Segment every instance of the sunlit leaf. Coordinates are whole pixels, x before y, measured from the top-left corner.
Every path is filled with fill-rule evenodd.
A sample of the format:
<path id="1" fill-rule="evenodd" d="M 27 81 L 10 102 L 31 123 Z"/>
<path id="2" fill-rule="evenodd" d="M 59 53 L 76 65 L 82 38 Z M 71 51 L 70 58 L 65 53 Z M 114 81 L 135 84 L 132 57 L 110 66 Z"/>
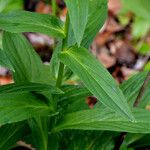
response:
<path id="1" fill-rule="evenodd" d="M 84 33 L 88 18 L 88 6 L 89 0 L 65 0 L 65 2 L 66 2 L 69 13 L 70 20 L 71 22 L 75 37 L 76 41 L 78 44 L 79 46 L 81 42 L 83 37 Z"/>
<path id="2" fill-rule="evenodd" d="M 0 29 L 11 32 L 15 33 L 26 32 L 37 32 L 60 38 L 64 38 L 65 36 L 63 28 L 63 26 L 62 22 L 58 19 L 56 17 L 44 14 L 40 14 L 26 11 L 14 11 L 16 12 L 4 13 L 0 13 Z"/>
<path id="3" fill-rule="evenodd" d="M 100 101 L 105 105 L 117 113 L 131 120 L 133 120 L 134 117 L 133 117 L 130 109 L 122 92 L 117 85 L 112 77 L 104 67 L 101 63 L 100 63 L 85 49 L 81 47 L 79 48 L 75 46 L 74 46 L 63 52 L 60 56 L 60 60 L 73 70 L 81 79 L 92 94 L 97 97 L 99 101 Z"/>
<path id="4" fill-rule="evenodd" d="M 134 115 L 136 120 L 132 122 L 117 115 L 111 111 L 105 108 L 99 109 L 100 108 L 95 108 L 97 109 L 85 110 L 76 112 L 65 115 L 60 121 L 54 129 L 54 131 L 58 131 L 66 129 L 70 129 L 89 130 L 105 130 L 122 132 L 139 133 L 150 133 L 150 115 L 149 111 L 141 109 L 134 109 L 133 112 Z"/>

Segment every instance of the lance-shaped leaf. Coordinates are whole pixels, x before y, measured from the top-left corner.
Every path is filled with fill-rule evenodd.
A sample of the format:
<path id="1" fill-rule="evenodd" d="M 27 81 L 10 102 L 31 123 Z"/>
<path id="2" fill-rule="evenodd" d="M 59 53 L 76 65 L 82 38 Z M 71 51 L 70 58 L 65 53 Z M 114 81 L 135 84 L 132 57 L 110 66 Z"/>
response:
<path id="1" fill-rule="evenodd" d="M 59 95 L 58 96 L 58 104 L 62 107 L 64 108 L 66 114 L 66 112 L 74 112 L 79 110 L 88 109 L 89 109 L 89 107 L 86 101 L 86 98 L 87 100 L 88 96 L 92 96 L 92 94 L 87 90 L 88 89 L 82 86 L 78 86 L 66 85 L 68 86 L 63 86 L 62 89 L 64 93 L 65 94 Z"/>
<path id="2" fill-rule="evenodd" d="M 11 70 L 14 70 L 11 64 L 4 51 L 0 49 L 0 66 L 6 67 L 7 68 Z"/>
<path id="3" fill-rule="evenodd" d="M 81 42 L 83 37 L 86 26 L 86 25 L 88 18 L 88 6 L 89 0 L 65 0 L 69 13 L 70 20 L 71 22 L 75 37 L 76 41 L 78 44 L 79 46 Z"/>
<path id="4" fill-rule="evenodd" d="M 21 84 L 17 83 L 18 84 L 14 83 L 12 84 L 11 84 L 0 86 L 0 95 L 3 94 L 17 92 L 30 92 L 28 91 L 35 92 L 39 92 L 48 91 L 54 94 L 58 94 L 63 93 L 62 91 L 57 88 L 47 84 L 31 83 L 19 83 Z"/>
<path id="5" fill-rule="evenodd" d="M 128 120 L 117 115 L 111 111 L 105 108 L 101 109 L 97 109 L 99 108 L 95 109 L 80 111 L 68 114 L 62 118 L 60 122 L 59 121 L 56 127 L 55 127 L 53 131 L 58 131 L 66 129 L 71 129 L 90 130 L 105 130 L 122 132 L 139 133 L 150 133 L 150 112 L 146 110 L 140 109 L 134 109 L 133 111 L 136 121 L 132 122 Z"/>
<path id="6" fill-rule="evenodd" d="M 50 109 L 46 103 L 38 98 L 38 97 L 32 94 L 28 93 L 14 92 L 16 93 L 13 93 L 1 94 L 0 99 L 0 125 L 2 125 L 6 124 L 20 121 L 37 116 L 44 116 L 49 114 L 50 113 Z"/>
<path id="7" fill-rule="evenodd" d="M 29 132 L 29 128 L 27 124 L 24 122 L 19 123 L 9 124 L 1 127 L 0 130 L 0 149 L 3 150 L 9 150 L 13 148 L 19 140 L 26 136 Z"/>
<path id="8" fill-rule="evenodd" d="M 114 146 L 114 141 L 111 139 L 114 139 L 116 135 L 115 136 L 114 132 L 95 131 L 83 131 L 81 132 L 80 130 L 72 131 L 70 133 L 69 129 L 68 131 L 63 132 L 62 143 L 65 145 L 60 145 L 60 149 L 63 149 L 63 146 L 66 145 L 67 149 L 70 150 L 112 150 Z"/>
<path id="9" fill-rule="evenodd" d="M 44 150 L 48 150 L 48 131 L 49 121 L 48 121 L 49 119 L 45 117 L 46 118 L 42 117 L 38 117 L 31 119 L 28 121 L 32 134 L 33 147 L 37 148 L 35 149 Z"/>
<path id="10" fill-rule="evenodd" d="M 102 27 L 107 17 L 107 0 L 88 0 L 89 2 L 88 21 L 86 25 L 86 28 L 84 34 L 83 39 L 81 43 L 81 44 L 83 47 L 87 47 L 88 48 L 92 42 L 94 38 L 98 32 Z"/>
<path id="11" fill-rule="evenodd" d="M 139 138 L 131 143 L 128 144 L 128 147 L 136 148 L 149 147 L 150 147 L 150 141 L 149 143 L 150 139 L 150 134 L 141 134 L 143 135 L 139 134 L 138 135 L 140 138 Z M 132 136 L 133 136 L 133 135 L 132 134 Z M 141 136 L 142 137 L 140 137 L 140 136 Z M 125 140 L 125 142 L 126 142 L 126 141 Z M 128 141 L 127 140 L 127 142 L 128 142 Z M 130 145 L 129 146 L 129 144 L 130 144 Z"/>
<path id="12" fill-rule="evenodd" d="M 49 69 L 50 69 L 49 66 L 44 65 L 41 60 L 37 53 L 34 50 L 31 45 L 23 35 L 14 33 L 4 32 L 3 37 L 3 46 L 4 50 L 12 65 L 15 71 L 14 73 L 13 71 L 13 76 L 16 83 L 25 82 L 26 82 L 47 83 L 45 84 L 49 83 L 52 84 L 54 79 L 50 78 L 51 76 Z"/>
<path id="13" fill-rule="evenodd" d="M 117 113 L 131 120 L 134 120 L 134 118 L 122 92 L 117 85 L 112 77 L 108 72 L 103 66 L 103 65 L 98 62 L 94 56 L 92 56 L 86 49 L 79 47 L 81 48 L 74 46 L 63 52 L 60 56 L 60 60 L 76 73 L 81 79 L 92 94 L 97 97 L 99 101 L 100 101 L 105 105 Z"/>
<path id="14" fill-rule="evenodd" d="M 132 107 L 137 97 L 142 86 L 147 75 L 147 72 L 142 72 L 140 73 L 139 73 L 135 75 L 126 81 L 123 82 L 120 86 L 121 89 L 126 98 L 128 103 L 129 103 Z"/>
<path id="15" fill-rule="evenodd" d="M 82 32 L 84 31 L 84 36 L 83 34 L 81 45 L 88 48 L 92 42 L 97 33 L 102 27 L 107 17 L 107 0 L 89 0 L 85 1 L 88 3 L 88 16 L 86 26 L 84 30 Z M 73 26 L 69 25 L 69 32 L 68 45 L 73 45 L 72 43 L 76 44 L 74 43 L 78 42 L 75 39 L 75 34 L 77 34 L 77 30 L 76 32 L 72 32 L 75 31 L 71 29 L 73 29 Z M 73 5 L 73 3 L 72 2 L 68 0 L 67 3 L 71 3 Z M 78 8 L 84 10 L 83 7 L 82 8 Z M 75 5 L 73 6 L 74 8 L 75 6 Z M 74 20 L 73 20 L 74 22 L 76 21 Z M 73 11 L 72 9 L 71 11 Z M 76 25 L 75 27 L 77 27 Z"/>
<path id="16" fill-rule="evenodd" d="M 23 11 L 14 11 L 16 12 L 4 13 L 0 13 L 0 29 L 11 32 L 15 33 L 26 32 L 37 32 L 60 38 L 64 38 L 65 36 L 62 22 L 58 19 L 56 17 L 44 14 L 40 14 L 31 12 Z"/>
<path id="17" fill-rule="evenodd" d="M 139 104 L 140 109 L 141 108 L 143 108 L 147 107 L 148 108 L 150 104 L 150 80 L 149 83 L 148 83 L 144 93 Z"/>

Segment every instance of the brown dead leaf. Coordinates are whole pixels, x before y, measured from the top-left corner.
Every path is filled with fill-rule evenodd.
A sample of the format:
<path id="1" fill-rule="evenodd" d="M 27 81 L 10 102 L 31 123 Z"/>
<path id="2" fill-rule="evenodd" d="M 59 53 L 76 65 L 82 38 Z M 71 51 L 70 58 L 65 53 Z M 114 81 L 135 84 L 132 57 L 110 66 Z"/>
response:
<path id="1" fill-rule="evenodd" d="M 90 96 L 86 98 L 86 102 L 91 109 L 92 109 L 97 102 L 97 98 L 93 96 Z"/>
<path id="2" fill-rule="evenodd" d="M 33 148 L 31 144 L 28 144 L 23 141 L 19 141 L 16 143 L 20 146 L 26 147 L 27 148 L 31 150 L 35 150 L 37 149 Z"/>
<path id="3" fill-rule="evenodd" d="M 41 1 L 37 4 L 36 9 L 35 11 L 39 13 L 46 14 L 48 14 L 52 13 L 52 9 L 51 6 L 46 4 L 42 1 Z"/>
<path id="4" fill-rule="evenodd" d="M 111 67 L 111 66 L 115 65 L 116 61 L 115 57 L 113 56 L 111 56 L 105 53 L 99 53 L 101 54 L 97 55 L 98 60 L 100 60 L 103 65 L 107 68 Z"/>
<path id="5" fill-rule="evenodd" d="M 131 46 L 127 43 L 126 42 L 121 40 L 118 40 L 114 43 L 116 47 L 116 53 L 114 55 L 116 58 L 118 63 L 122 65 L 125 65 L 131 67 L 135 64 L 136 60 L 136 56 L 137 57 L 135 52 L 132 46 Z"/>
<path id="6" fill-rule="evenodd" d="M 4 85 L 8 84 L 13 83 L 13 81 L 11 77 L 1 77 L 0 75 L 0 85 Z"/>

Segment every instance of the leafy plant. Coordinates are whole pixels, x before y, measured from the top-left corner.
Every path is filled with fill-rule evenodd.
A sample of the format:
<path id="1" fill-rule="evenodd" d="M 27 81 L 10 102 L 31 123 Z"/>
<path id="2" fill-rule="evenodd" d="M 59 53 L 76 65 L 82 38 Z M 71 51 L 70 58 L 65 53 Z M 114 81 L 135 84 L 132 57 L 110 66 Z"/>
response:
<path id="1" fill-rule="evenodd" d="M 13 84 L 2 86 L 0 88 L 0 150 L 8 150 L 17 146 L 16 142 L 20 140 L 30 144 L 38 150 L 47 150 L 68 149 L 72 150 L 79 149 L 91 150 L 100 149 L 113 149 L 117 138 L 120 132 L 129 132 L 131 137 L 135 137 L 133 133 L 141 134 L 135 140 L 126 142 L 126 147 L 133 145 L 138 140 L 144 140 L 147 135 L 141 136 L 143 134 L 150 134 L 150 113 L 143 108 L 149 103 L 149 86 L 138 106 L 141 108 L 133 108 L 134 103 L 144 82 L 147 78 L 147 71 L 134 76 L 119 87 L 116 83 L 113 78 L 101 63 L 94 58 L 88 49 L 93 39 L 104 23 L 107 16 L 107 0 L 65 0 L 68 10 L 65 23 L 53 16 L 45 15 L 24 11 L 19 11 L 7 13 L 0 13 L 0 29 L 3 30 L 2 49 L 0 52 L 0 65 L 6 67 L 11 70 L 14 80 Z M 36 32 L 43 33 L 56 38 L 59 42 L 55 49 L 53 56 L 49 65 L 43 64 L 41 60 L 25 37 L 20 33 L 24 32 Z M 70 85 L 65 81 L 71 77 L 73 71 L 81 80 L 80 85 Z M 86 103 L 87 96 L 96 96 L 97 102 L 92 110 Z"/>

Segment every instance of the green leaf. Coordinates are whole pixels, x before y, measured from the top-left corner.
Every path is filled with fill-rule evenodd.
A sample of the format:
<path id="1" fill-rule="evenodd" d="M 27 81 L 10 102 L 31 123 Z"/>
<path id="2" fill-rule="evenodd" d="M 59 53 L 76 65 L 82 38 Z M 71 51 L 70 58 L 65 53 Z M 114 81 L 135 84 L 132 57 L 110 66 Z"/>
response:
<path id="1" fill-rule="evenodd" d="M 11 32 L 15 33 L 26 32 L 37 32 L 60 38 L 64 38 L 65 36 L 62 22 L 58 19 L 56 17 L 44 14 L 40 14 L 31 12 L 23 11 L 15 11 L 17 12 L 4 13 L 0 13 L 0 29 Z"/>
<path id="2" fill-rule="evenodd" d="M 92 95 L 86 87 L 77 85 L 66 85 L 62 87 L 62 89 L 64 93 L 65 94 L 61 95 L 58 101 L 60 102 L 65 101 L 72 102 L 79 99 L 79 98 L 83 98 L 83 97 Z"/>
<path id="3" fill-rule="evenodd" d="M 1 94 L 0 99 L 0 125 L 8 124 L 11 123 L 20 121 L 37 116 L 37 115 L 44 116 L 49 114 L 50 113 L 50 109 L 46 103 L 38 98 L 38 97 L 32 94 L 28 93 L 14 92 L 16 93 L 13 93 Z"/>
<path id="4" fill-rule="evenodd" d="M 47 150 L 48 146 L 48 125 L 47 118 L 43 118 L 38 117 L 31 119 L 27 122 L 29 122 L 29 124 L 32 134 L 33 143 L 35 148 L 39 150 Z"/>
<path id="5" fill-rule="evenodd" d="M 150 104 L 150 93 L 149 95 L 150 91 L 150 81 L 149 81 L 146 88 L 144 93 L 139 104 L 140 109 L 141 108 L 145 108 L 147 105 L 149 108 Z"/>
<path id="6" fill-rule="evenodd" d="M 13 71 L 14 70 L 11 64 L 4 51 L 0 49 L 0 65 L 9 69 Z"/>
<path id="7" fill-rule="evenodd" d="M 54 50 L 52 57 L 50 61 L 50 69 L 51 75 L 54 79 L 55 80 L 56 80 L 58 75 L 59 65 L 60 62 L 58 57 L 61 51 L 62 47 L 62 42 L 59 41 L 59 42 Z"/>
<path id="8" fill-rule="evenodd" d="M 71 22 L 75 37 L 76 41 L 78 44 L 79 47 L 80 45 L 80 44 L 82 40 L 86 26 L 86 25 L 88 18 L 88 6 L 89 0 L 88 1 L 82 0 L 65 0 L 69 13 L 70 20 Z"/>
<path id="9" fill-rule="evenodd" d="M 146 78 L 148 72 L 147 71 L 143 71 L 143 72 L 137 74 L 132 77 L 126 81 L 123 82 L 120 86 L 120 87 L 124 94 L 130 106 L 134 106 L 133 105 L 137 97 L 144 82 L 144 81 Z M 138 107 L 143 108 L 145 108 L 148 104 L 149 106 L 150 96 L 150 81 L 147 85 L 146 89 L 145 87 L 145 91 L 143 95 L 144 96 L 142 96 Z"/>
<path id="10" fill-rule="evenodd" d="M 140 133 L 134 134 L 131 133 L 127 134 L 127 135 L 125 139 L 125 142 L 127 146 L 131 144 L 145 136 L 145 134 L 138 134 Z"/>
<path id="11" fill-rule="evenodd" d="M 122 116 L 131 120 L 134 120 L 134 118 L 122 92 L 117 85 L 112 77 L 108 72 L 103 66 L 103 65 L 98 62 L 86 49 L 82 48 L 78 48 L 74 46 L 63 52 L 60 56 L 60 60 L 76 73 L 81 79 L 92 94 L 97 97 L 99 101 L 103 103 L 103 104 Z"/>
<path id="12" fill-rule="evenodd" d="M 50 69 L 50 67 L 43 64 L 40 58 L 34 50 L 31 45 L 23 35 L 14 33 L 4 32 L 3 37 L 3 47 L 7 56 L 9 59 L 15 71 L 13 74 L 14 79 L 16 83 L 33 82 L 37 83 L 54 84 L 55 81 L 51 78 Z"/>
<path id="13" fill-rule="evenodd" d="M 147 134 L 142 136 L 141 134 L 141 138 L 138 139 L 129 145 L 129 147 L 137 148 L 141 148 L 142 150 L 142 147 L 149 147 L 150 145 L 150 141 L 149 143 L 150 139 L 150 134 Z"/>
<path id="14" fill-rule="evenodd" d="M 35 92 L 39 92 L 48 91 L 54 94 L 58 94 L 63 93 L 62 91 L 57 88 L 47 84 L 31 83 L 24 83 L 18 84 L 15 83 L 11 84 L 0 86 L 0 95 L 3 94 L 17 92 L 26 92 L 30 91 Z"/>
<path id="15" fill-rule="evenodd" d="M 0 127 L 0 149 L 3 150 L 9 150 L 15 146 L 16 145 L 16 141 L 17 142 L 29 133 L 28 125 L 24 122 L 22 122 L 20 123 L 10 124 Z"/>
<path id="16" fill-rule="evenodd" d="M 86 26 L 84 30 L 84 34 L 83 35 L 81 44 L 83 47 L 87 47 L 88 48 L 92 42 L 94 38 L 103 25 L 107 17 L 107 0 L 87 0 L 88 2 L 88 16 Z M 77 34 L 76 32 L 74 33 L 71 25 L 69 25 L 68 46 L 74 45 L 76 43 L 75 34 L 75 33 Z M 72 3 L 70 0 L 69 2 L 72 4 Z M 74 19 L 73 21 L 75 22 Z"/>
<path id="17" fill-rule="evenodd" d="M 142 86 L 147 75 L 147 74 L 146 70 L 145 72 L 142 72 L 135 75 L 126 81 L 123 82 L 120 86 L 121 89 L 127 100 L 127 102 L 131 105 L 129 106 L 133 106 L 133 105 L 137 97 Z"/>
<path id="18" fill-rule="evenodd" d="M 89 107 L 87 103 L 86 104 L 86 99 L 87 97 L 92 95 L 85 87 L 79 86 L 67 85 L 62 87 L 62 91 L 65 93 L 61 95 L 58 95 L 58 104 L 62 107 L 60 108 L 64 108 L 65 112 L 65 113 L 78 111 L 81 110 L 85 109 L 89 109 Z"/>
<path id="19" fill-rule="evenodd" d="M 59 133 L 57 134 L 58 133 L 54 134 L 50 134 L 48 140 L 49 140 L 48 145 L 48 149 L 46 150 L 59 150 L 59 136 L 60 138 Z M 63 144 L 62 143 L 62 145 L 63 145 Z"/>
<path id="20" fill-rule="evenodd" d="M 83 47 L 87 47 L 88 48 L 92 42 L 94 38 L 103 25 L 107 17 L 107 0 L 88 0 L 89 2 L 89 6 L 87 7 L 89 7 L 88 11 L 89 9 L 88 16 L 88 20 L 84 34 L 83 39 L 81 44 Z"/>
<path id="21" fill-rule="evenodd" d="M 67 47 L 69 47 L 76 44 L 76 41 L 73 29 L 71 23 L 72 22 L 69 22 L 68 29 L 67 40 L 66 41 L 67 45 L 66 43 Z"/>
<path id="22" fill-rule="evenodd" d="M 60 145 L 60 149 L 63 149 L 64 146 L 67 147 L 67 150 L 112 150 L 114 145 L 114 143 L 112 139 L 114 138 L 114 132 L 110 132 L 96 131 L 82 131 L 82 133 L 79 129 L 79 131 L 71 131 L 71 133 L 68 129 L 68 131 L 63 132 L 63 135 L 61 140 L 63 144 L 64 145 Z"/>
<path id="23" fill-rule="evenodd" d="M 111 111 L 105 108 L 101 109 L 97 108 L 98 109 L 95 109 L 80 111 L 72 113 L 66 115 L 58 122 L 53 131 L 55 132 L 56 131 L 57 132 L 61 130 L 67 129 L 71 129 L 90 130 L 104 130 L 121 132 L 140 133 L 150 133 L 150 112 L 146 110 L 141 109 L 137 109 L 137 108 L 133 110 L 133 113 L 135 117 L 136 121 L 132 122 L 128 120 L 117 115 Z"/>

